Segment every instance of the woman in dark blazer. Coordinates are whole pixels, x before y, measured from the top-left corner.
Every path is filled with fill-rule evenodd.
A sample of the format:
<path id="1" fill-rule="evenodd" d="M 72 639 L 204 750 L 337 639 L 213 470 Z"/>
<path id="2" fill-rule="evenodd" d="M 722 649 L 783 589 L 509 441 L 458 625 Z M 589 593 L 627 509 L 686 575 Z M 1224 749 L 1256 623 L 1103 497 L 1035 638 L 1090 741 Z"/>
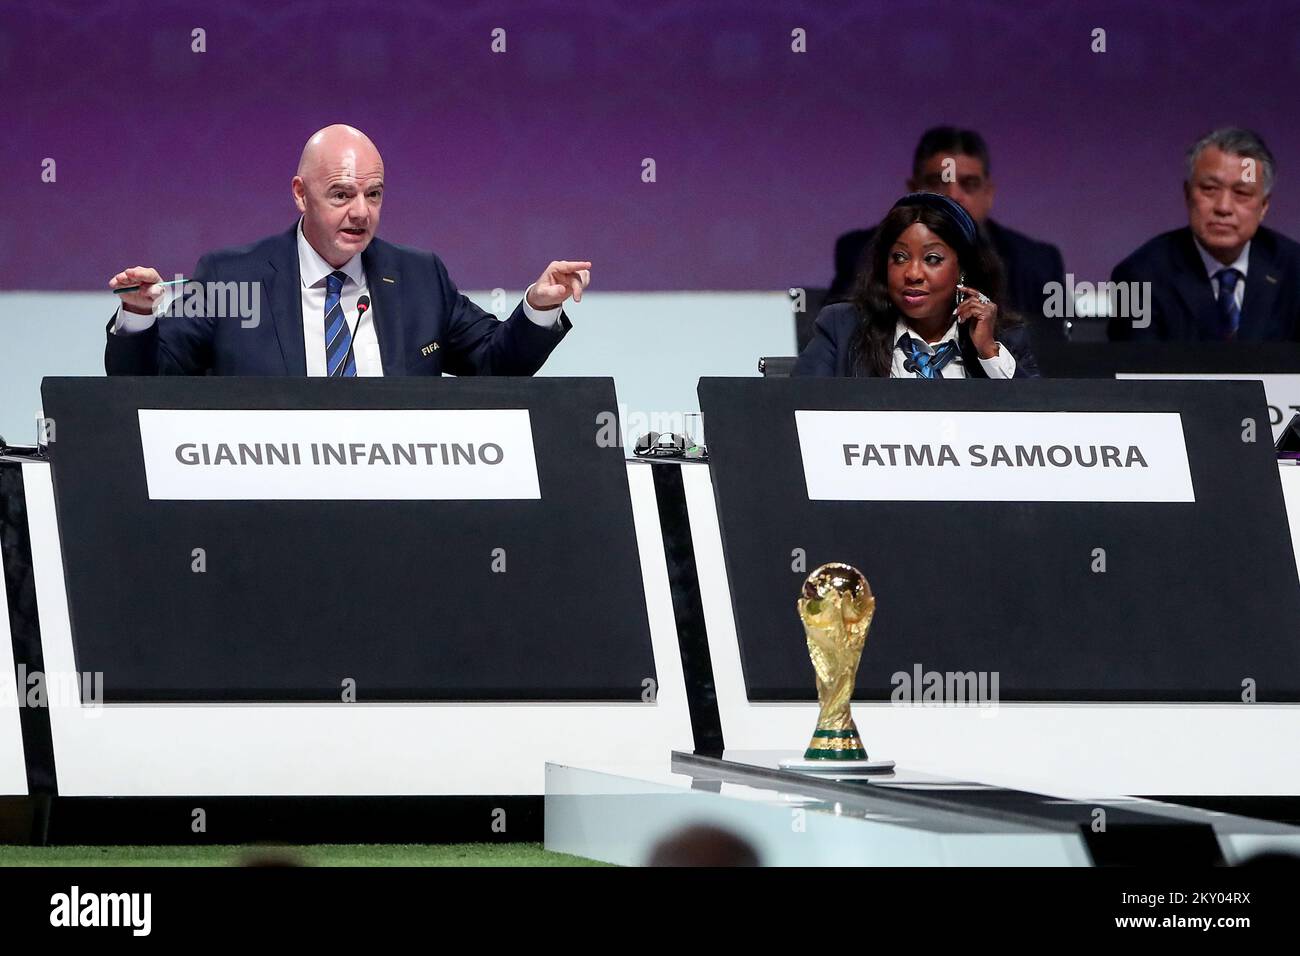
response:
<path id="1" fill-rule="evenodd" d="M 937 193 L 913 193 L 900 199 L 876 229 L 868 256 L 868 264 L 850 301 L 826 306 L 816 318 L 813 338 L 798 358 L 794 375 L 923 378 L 982 378 L 1003 379 L 1040 377 L 1024 328 L 1002 309 L 1002 275 L 997 257 L 980 236 L 972 218 L 957 202 Z"/>

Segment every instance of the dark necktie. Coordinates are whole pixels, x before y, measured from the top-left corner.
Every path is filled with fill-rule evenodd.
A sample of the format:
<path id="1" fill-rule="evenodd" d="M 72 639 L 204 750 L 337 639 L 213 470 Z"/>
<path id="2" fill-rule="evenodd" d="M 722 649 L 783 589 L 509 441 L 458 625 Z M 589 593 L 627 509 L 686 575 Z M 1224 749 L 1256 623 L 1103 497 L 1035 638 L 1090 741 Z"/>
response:
<path id="1" fill-rule="evenodd" d="M 356 377 L 356 365 L 352 350 L 352 336 L 341 305 L 341 290 L 347 275 L 341 271 L 336 271 L 327 276 L 327 290 L 324 319 L 327 366 L 327 374 L 332 377 Z"/>
<path id="2" fill-rule="evenodd" d="M 949 341 L 937 346 L 931 354 L 920 347 L 916 339 L 904 332 L 897 344 L 897 348 L 901 349 L 906 357 L 904 365 L 905 370 L 913 372 L 917 378 L 928 379 L 941 378 L 941 370 L 958 355 L 958 348 L 955 342 Z"/>
<path id="3" fill-rule="evenodd" d="M 1217 272 L 1214 277 L 1218 283 L 1218 293 L 1217 300 L 1220 316 L 1220 336 L 1225 340 L 1235 339 L 1240 322 L 1240 309 L 1236 303 L 1235 289 L 1243 274 L 1233 268 L 1226 268 Z"/>

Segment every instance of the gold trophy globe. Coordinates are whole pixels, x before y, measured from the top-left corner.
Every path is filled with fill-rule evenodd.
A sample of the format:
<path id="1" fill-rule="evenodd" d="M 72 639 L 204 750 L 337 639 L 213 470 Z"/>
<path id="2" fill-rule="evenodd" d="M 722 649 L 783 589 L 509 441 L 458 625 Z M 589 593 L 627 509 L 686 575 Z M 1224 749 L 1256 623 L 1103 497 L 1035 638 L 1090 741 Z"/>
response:
<path id="1" fill-rule="evenodd" d="M 858 569 L 844 563 L 829 563 L 818 567 L 805 579 L 797 604 L 816 678 L 817 693 L 820 706 L 817 726 L 802 759 L 781 761 L 783 768 L 828 772 L 853 771 L 882 772 L 892 770 L 894 761 L 870 761 L 851 714 L 851 701 L 860 659 L 874 614 L 876 602 L 866 578 Z"/>

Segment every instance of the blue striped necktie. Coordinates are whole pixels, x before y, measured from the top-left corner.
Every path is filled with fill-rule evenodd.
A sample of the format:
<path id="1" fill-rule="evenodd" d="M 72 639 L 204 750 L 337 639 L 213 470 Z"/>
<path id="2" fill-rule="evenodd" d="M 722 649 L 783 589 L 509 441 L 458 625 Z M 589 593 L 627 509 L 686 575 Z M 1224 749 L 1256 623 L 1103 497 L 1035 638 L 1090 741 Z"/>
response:
<path id="1" fill-rule="evenodd" d="M 1241 272 L 1233 268 L 1224 268 L 1215 273 L 1214 277 L 1218 282 L 1218 291 L 1217 302 L 1220 314 L 1220 334 L 1223 339 L 1228 340 L 1235 338 L 1240 322 L 1240 310 L 1237 304 L 1235 294 L 1236 286 L 1242 276 Z"/>
<path id="2" fill-rule="evenodd" d="M 324 320 L 327 367 L 329 377 L 356 377 L 356 366 L 352 346 L 352 335 L 346 320 L 341 302 L 341 290 L 347 277 L 343 271 L 334 271 L 327 278 L 327 290 Z"/>
<path id="3" fill-rule="evenodd" d="M 948 340 L 935 348 L 933 354 L 924 351 L 910 335 L 904 333 L 900 338 L 896 347 L 904 352 L 905 359 L 904 368 L 922 379 L 942 379 L 941 370 L 958 355 L 958 348 L 955 342 Z"/>

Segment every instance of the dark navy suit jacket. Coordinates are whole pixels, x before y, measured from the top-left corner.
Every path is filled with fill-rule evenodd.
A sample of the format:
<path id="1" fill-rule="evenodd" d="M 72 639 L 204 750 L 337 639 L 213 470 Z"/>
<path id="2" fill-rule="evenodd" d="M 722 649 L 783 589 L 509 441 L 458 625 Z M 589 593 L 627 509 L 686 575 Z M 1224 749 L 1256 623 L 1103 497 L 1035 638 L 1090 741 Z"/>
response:
<path id="1" fill-rule="evenodd" d="M 1112 318 L 1107 327 L 1110 339 L 1120 341 L 1221 341 L 1220 314 L 1208 274 L 1198 253 L 1190 226 L 1155 236 L 1114 268 L 1111 278 L 1114 282 L 1151 282 L 1150 327 L 1134 329 L 1132 316 Z M 1251 241 L 1242 309 L 1236 341 L 1300 341 L 1300 245 L 1276 232 L 1261 226 Z"/>
<path id="2" fill-rule="evenodd" d="M 851 352 L 852 341 L 860 320 L 856 307 L 851 303 L 838 303 L 824 307 L 815 321 L 813 337 L 798 357 L 792 374 L 827 377 L 871 377 L 872 373 L 855 368 Z M 998 341 L 1012 353 L 1016 360 L 1015 378 L 1039 378 L 1040 372 L 1023 327 L 1011 326 L 998 333 Z M 965 370 L 968 378 L 987 378 L 966 328 L 961 327 L 957 335 Z"/>
<path id="3" fill-rule="evenodd" d="M 1044 318 L 1044 284 L 1058 281 L 1064 289 L 1065 277 L 1063 260 L 1059 249 L 1001 225 L 989 219 L 982 228 L 1003 263 L 1007 307 L 1024 318 L 1035 341 L 1065 341 L 1064 320 Z M 857 274 L 864 267 L 866 250 L 875 230 L 871 228 L 845 233 L 835 245 L 835 276 L 827 297 L 828 302 L 845 301 L 851 294 Z"/>
<path id="4" fill-rule="evenodd" d="M 571 326 L 563 312 L 555 329 L 542 328 L 529 320 L 520 305 L 504 323 L 472 303 L 456 289 L 438 256 L 374 238 L 362 254 L 384 375 L 534 375 Z M 306 364 L 296 223 L 290 231 L 238 248 L 203 255 L 190 279 L 199 282 L 260 282 L 260 313 L 256 327 L 245 327 L 240 317 L 164 315 L 147 331 L 131 334 L 108 333 L 104 364 L 109 375 L 200 374 L 255 376 L 306 376 Z"/>

